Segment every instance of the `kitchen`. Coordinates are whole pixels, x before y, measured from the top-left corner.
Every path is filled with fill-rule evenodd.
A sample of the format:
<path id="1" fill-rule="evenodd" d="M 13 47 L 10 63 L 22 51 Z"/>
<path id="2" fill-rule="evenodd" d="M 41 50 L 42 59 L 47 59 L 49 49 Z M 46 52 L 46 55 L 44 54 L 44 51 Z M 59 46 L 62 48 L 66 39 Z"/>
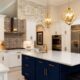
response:
<path id="1" fill-rule="evenodd" d="M 3 64 L 9 68 L 9 72 L 7 68 L 6 72 L 7 71 L 8 80 L 31 80 L 35 79 L 39 80 L 43 79 L 47 79 L 54 80 L 52 79 L 59 80 L 65 80 L 69 77 L 66 78 L 66 74 L 68 76 L 70 76 L 70 80 L 72 76 L 75 77 L 72 75 L 71 77 L 71 74 L 80 72 L 79 69 L 80 61 L 79 57 L 80 57 L 79 41 L 79 30 L 80 18 L 79 20 L 80 14 L 79 16 L 80 8 L 79 10 L 80 4 L 79 6 L 80 1 L 78 0 L 70 1 L 70 7 L 74 10 L 76 18 L 74 20 L 71 25 L 66 24 L 64 20 L 62 19 L 62 15 L 65 11 L 65 10 L 68 6 L 68 2 L 67 2 L 63 0 L 58 1 L 58 0 L 51 1 L 49 7 L 49 17 L 50 17 L 52 22 L 51 23 L 50 25 L 45 25 L 43 21 L 47 12 L 45 11 L 46 9 L 46 0 L 42 1 L 20 0 L 13 0 L 15 1 L 9 0 L 7 0 L 2 2 L 1 9 L 0 14 L 1 12 L 0 19 L 0 39 L 1 43 L 0 50 L 0 63 Z M 33 43 L 27 44 L 26 40 L 27 41 L 31 41 L 35 43 Z M 44 77 L 43 75 L 48 75 L 49 73 L 49 77 Z M 29 58 L 30 60 L 29 62 L 25 57 Z M 27 72 L 31 73 L 30 74 L 30 76 L 28 76 Z M 40 73 L 39 73 L 42 69 L 44 71 Z M 29 68 L 28 67 L 29 65 L 33 66 Z M 47 70 L 49 69 L 52 71 L 48 73 L 49 70 Z M 56 68 L 51 68 L 54 66 L 56 66 Z M 0 80 L 6 80 L 5 78 L 3 79 L 3 78 Z M 39 64 L 41 67 L 41 68 L 38 66 Z M 27 48 L 26 45 L 29 45 Z M 44 74 L 42 75 L 40 76 L 40 74 Z M 36 78 L 34 77 L 35 75 L 36 77 Z M 37 62 L 39 61 L 40 63 Z M 30 48 L 31 46 L 31 50 Z M 53 49 L 53 53 L 52 51 Z M 49 67 L 48 65 L 49 63 Z M 36 70 L 35 68 L 36 66 Z"/>

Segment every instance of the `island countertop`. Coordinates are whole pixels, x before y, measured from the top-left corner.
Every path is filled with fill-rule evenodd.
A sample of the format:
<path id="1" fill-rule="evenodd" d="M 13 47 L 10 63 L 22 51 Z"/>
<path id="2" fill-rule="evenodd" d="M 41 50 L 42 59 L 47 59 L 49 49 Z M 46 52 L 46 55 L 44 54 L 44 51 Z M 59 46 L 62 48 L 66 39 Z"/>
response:
<path id="1" fill-rule="evenodd" d="M 26 51 L 22 51 L 22 54 L 36 58 L 37 58 L 49 61 L 54 62 L 61 64 L 63 64 L 69 66 L 73 66 L 80 65 L 80 54 L 68 52 L 60 51 L 49 51 L 46 53 L 37 53 L 33 51 L 30 52 Z"/>

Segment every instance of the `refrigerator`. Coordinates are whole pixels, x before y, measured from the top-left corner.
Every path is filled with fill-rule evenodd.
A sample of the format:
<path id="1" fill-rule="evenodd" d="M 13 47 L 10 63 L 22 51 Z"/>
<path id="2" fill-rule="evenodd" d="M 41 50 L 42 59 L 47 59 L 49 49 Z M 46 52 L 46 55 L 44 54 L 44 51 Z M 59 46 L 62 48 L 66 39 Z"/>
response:
<path id="1" fill-rule="evenodd" d="M 80 25 L 75 25 L 71 26 L 71 52 L 76 53 L 80 53 Z"/>

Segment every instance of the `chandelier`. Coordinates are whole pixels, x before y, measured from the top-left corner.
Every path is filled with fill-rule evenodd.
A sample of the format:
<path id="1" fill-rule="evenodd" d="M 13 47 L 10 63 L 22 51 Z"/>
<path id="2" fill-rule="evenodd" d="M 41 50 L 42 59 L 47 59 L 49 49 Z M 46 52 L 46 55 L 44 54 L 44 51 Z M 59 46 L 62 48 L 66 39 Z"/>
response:
<path id="1" fill-rule="evenodd" d="M 48 0 L 47 1 L 47 7 L 46 12 L 46 16 L 44 20 L 45 25 L 46 23 L 47 28 L 49 28 L 49 24 L 50 25 L 52 21 L 49 15 L 49 5 Z"/>
<path id="2" fill-rule="evenodd" d="M 64 18 L 65 23 L 67 23 L 69 25 L 72 23 L 75 17 L 75 15 L 72 9 L 70 7 L 68 8 L 67 9 L 65 13 Z"/>

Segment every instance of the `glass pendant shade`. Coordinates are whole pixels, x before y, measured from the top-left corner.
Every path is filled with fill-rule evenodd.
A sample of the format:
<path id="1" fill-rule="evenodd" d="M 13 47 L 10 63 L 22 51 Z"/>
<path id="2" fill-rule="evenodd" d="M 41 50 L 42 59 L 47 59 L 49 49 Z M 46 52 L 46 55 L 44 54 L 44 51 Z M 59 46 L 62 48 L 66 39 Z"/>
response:
<path id="1" fill-rule="evenodd" d="M 47 27 L 48 29 L 52 21 L 50 17 L 50 8 L 48 0 L 47 1 L 46 9 L 46 13 L 45 17 L 44 22 Z"/>
<path id="2" fill-rule="evenodd" d="M 52 18 L 46 17 L 44 21 L 47 26 L 51 24 L 51 19 Z"/>
<path id="3" fill-rule="evenodd" d="M 72 23 L 75 17 L 74 11 L 69 7 L 65 12 L 64 17 L 65 24 L 66 23 L 69 25 Z"/>

